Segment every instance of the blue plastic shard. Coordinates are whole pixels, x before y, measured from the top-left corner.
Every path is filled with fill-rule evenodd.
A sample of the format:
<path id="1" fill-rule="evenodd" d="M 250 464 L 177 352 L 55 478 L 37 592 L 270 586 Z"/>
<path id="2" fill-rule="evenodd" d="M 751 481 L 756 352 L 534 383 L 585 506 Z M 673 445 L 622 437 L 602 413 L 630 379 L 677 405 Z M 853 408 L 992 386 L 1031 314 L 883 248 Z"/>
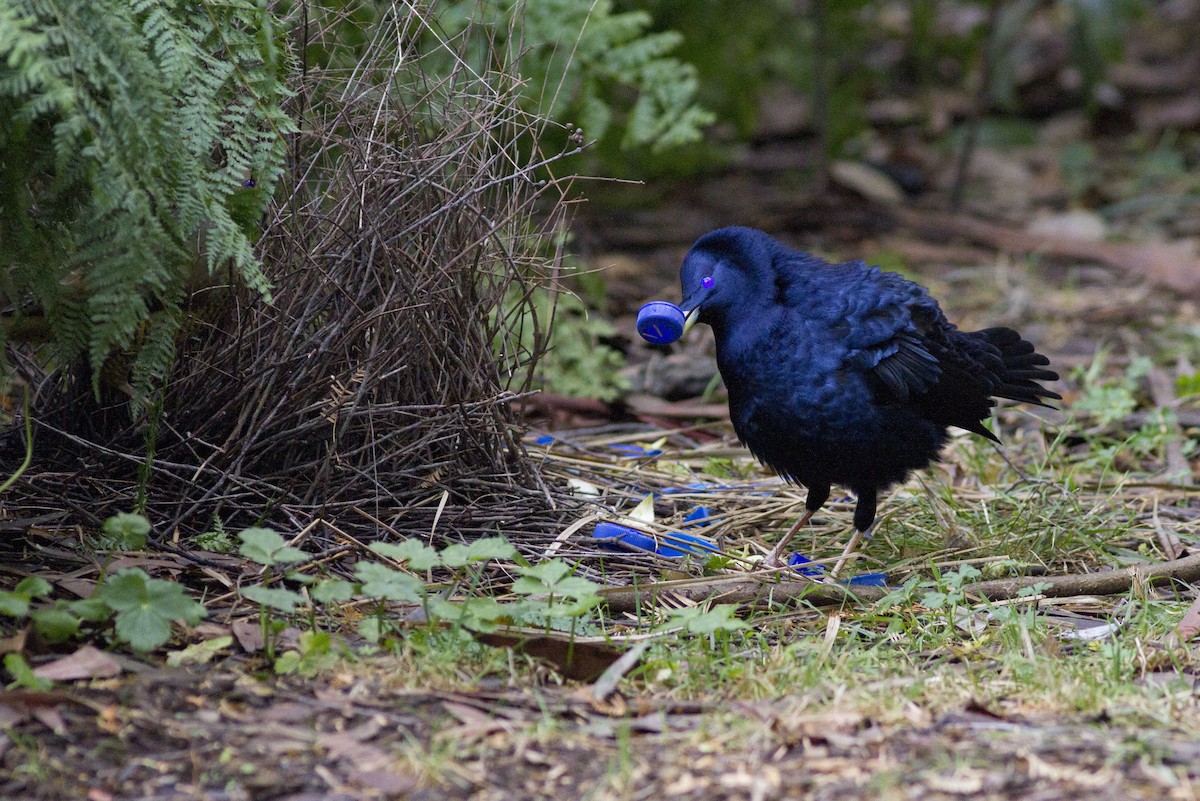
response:
<path id="1" fill-rule="evenodd" d="M 592 536 L 601 546 L 614 550 L 637 550 L 651 552 L 663 557 L 676 558 L 688 555 L 706 555 L 719 552 L 717 546 L 709 540 L 690 534 L 676 533 L 656 536 L 631 527 L 609 522 L 596 523 Z"/>
<path id="2" fill-rule="evenodd" d="M 815 576 L 822 575 L 825 569 L 823 565 L 814 565 L 811 559 L 797 552 L 793 552 L 788 559 L 788 565 L 796 568 L 801 575 L 810 576 Z"/>
<path id="3" fill-rule="evenodd" d="M 814 564 L 811 559 L 797 552 L 793 552 L 788 560 L 789 566 L 795 567 L 800 574 L 806 576 L 822 576 L 826 568 L 822 565 Z M 885 573 L 876 572 L 859 574 L 843 580 L 842 583 L 851 586 L 870 586 L 887 587 L 887 577 Z"/>
<path id="4" fill-rule="evenodd" d="M 706 506 L 697 506 L 684 517 L 684 524 L 693 523 L 699 526 L 706 526 L 711 524 L 707 519 L 710 513 Z"/>
<path id="5" fill-rule="evenodd" d="M 664 452 L 660 449 L 649 449 L 639 445 L 631 444 L 615 444 L 608 447 L 613 450 L 626 455 L 637 457 L 652 457 L 661 455 Z"/>

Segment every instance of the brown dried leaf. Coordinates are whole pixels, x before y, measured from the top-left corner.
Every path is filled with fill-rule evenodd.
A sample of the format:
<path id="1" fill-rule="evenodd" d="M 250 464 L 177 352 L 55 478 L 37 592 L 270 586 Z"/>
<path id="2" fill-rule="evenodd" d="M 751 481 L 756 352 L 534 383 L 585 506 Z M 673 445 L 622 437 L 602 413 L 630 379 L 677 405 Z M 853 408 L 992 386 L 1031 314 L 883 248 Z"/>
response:
<path id="1" fill-rule="evenodd" d="M 32 671 L 36 677 L 56 681 L 71 681 L 83 679 L 108 678 L 119 675 L 122 671 L 120 664 L 110 655 L 90 645 L 85 645 L 69 655 L 40 666 Z"/>
<path id="2" fill-rule="evenodd" d="M 550 663 L 559 673 L 568 678 L 589 682 L 593 681 L 622 656 L 623 651 L 616 649 L 603 638 L 572 637 L 539 629 L 524 629 L 512 627 L 500 629 L 494 632 L 475 634 L 476 639 L 494 647 L 510 648 L 514 651 L 532 656 Z"/>

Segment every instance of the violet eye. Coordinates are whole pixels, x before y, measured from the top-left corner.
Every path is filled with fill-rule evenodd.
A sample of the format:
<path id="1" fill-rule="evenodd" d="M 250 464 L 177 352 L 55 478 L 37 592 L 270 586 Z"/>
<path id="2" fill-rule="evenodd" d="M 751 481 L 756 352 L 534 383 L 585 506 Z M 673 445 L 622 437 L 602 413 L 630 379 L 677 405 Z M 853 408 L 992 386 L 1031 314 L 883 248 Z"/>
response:
<path id="1" fill-rule="evenodd" d="M 702 287 L 706 289 L 713 287 L 715 283 L 712 276 L 704 276 L 701 281 Z"/>

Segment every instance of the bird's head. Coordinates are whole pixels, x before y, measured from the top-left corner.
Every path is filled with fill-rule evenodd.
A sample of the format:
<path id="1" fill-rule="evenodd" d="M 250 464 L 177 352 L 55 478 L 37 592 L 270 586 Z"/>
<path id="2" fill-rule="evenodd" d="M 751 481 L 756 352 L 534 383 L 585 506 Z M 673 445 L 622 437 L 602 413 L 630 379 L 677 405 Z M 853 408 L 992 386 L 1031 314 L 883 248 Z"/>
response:
<path id="1" fill-rule="evenodd" d="M 764 232 L 744 227 L 729 227 L 713 231 L 698 239 L 684 259 L 680 273 L 683 302 L 679 306 L 686 316 L 685 331 L 698 321 L 718 329 L 724 326 L 732 313 L 752 313 L 758 302 L 769 302 L 773 293 L 766 292 L 773 284 L 773 261 L 780 244 Z"/>

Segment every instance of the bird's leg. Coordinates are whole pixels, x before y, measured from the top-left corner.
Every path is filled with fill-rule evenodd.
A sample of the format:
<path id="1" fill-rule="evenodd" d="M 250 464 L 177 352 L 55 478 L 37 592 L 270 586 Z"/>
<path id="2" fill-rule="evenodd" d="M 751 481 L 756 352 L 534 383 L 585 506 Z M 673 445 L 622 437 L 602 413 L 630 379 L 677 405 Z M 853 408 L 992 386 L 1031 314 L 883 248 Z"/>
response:
<path id="1" fill-rule="evenodd" d="M 853 488 L 857 496 L 857 501 L 854 516 L 854 533 L 829 574 L 831 578 L 836 578 L 840 573 L 843 564 L 853 557 L 858 546 L 864 537 L 869 537 L 874 527 L 877 507 L 877 488 L 870 486 L 866 487 Z"/>
<path id="2" fill-rule="evenodd" d="M 780 561 L 780 557 L 785 551 L 789 542 L 809 521 L 815 512 L 813 509 L 807 509 L 804 513 L 785 535 L 770 553 L 764 562 L 764 566 L 771 568 L 779 567 L 786 564 L 786 560 Z"/>
<path id="3" fill-rule="evenodd" d="M 869 538 L 874 527 L 873 524 L 864 531 L 856 528 L 851 538 L 847 544 L 843 552 L 836 562 L 833 568 L 829 573 L 830 577 L 836 578 L 839 574 L 844 563 L 853 558 L 857 557 L 856 549 L 864 538 Z"/>

